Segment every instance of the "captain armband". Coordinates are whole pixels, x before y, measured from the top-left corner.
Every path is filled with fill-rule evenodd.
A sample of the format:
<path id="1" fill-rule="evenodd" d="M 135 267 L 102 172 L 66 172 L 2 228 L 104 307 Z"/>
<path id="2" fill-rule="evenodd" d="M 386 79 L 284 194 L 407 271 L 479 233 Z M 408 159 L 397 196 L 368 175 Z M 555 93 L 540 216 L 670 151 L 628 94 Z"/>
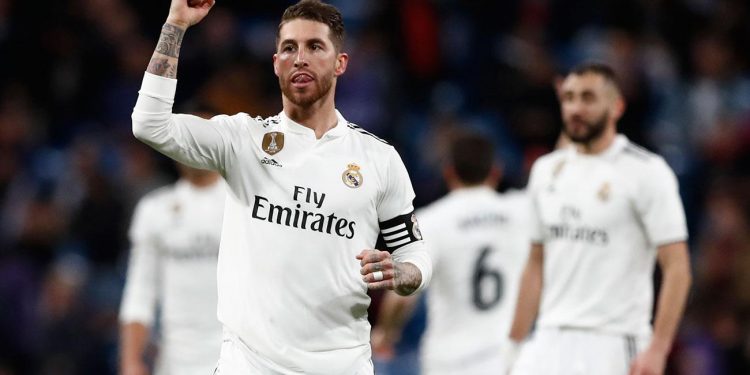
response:
<path id="1" fill-rule="evenodd" d="M 419 228 L 415 214 L 412 212 L 406 214 L 397 216 L 384 222 L 379 223 L 381 233 L 385 242 L 386 250 L 391 253 L 401 247 L 417 241 L 422 240 L 422 235 Z"/>

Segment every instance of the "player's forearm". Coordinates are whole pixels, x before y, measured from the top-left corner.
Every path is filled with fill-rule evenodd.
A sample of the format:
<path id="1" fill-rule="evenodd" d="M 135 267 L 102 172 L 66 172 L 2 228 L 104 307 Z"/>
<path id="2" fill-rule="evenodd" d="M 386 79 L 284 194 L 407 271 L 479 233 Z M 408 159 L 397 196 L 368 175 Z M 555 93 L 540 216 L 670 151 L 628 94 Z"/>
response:
<path id="1" fill-rule="evenodd" d="M 422 283 L 422 274 L 419 268 L 413 264 L 408 262 L 401 262 L 394 265 L 395 276 L 394 279 L 398 281 L 394 289 L 396 293 L 402 296 L 407 296 L 415 292 L 419 288 Z"/>
<path id="2" fill-rule="evenodd" d="M 670 350 L 684 310 L 692 279 L 691 275 L 689 257 L 685 243 L 681 242 L 660 247 L 660 265 L 662 269 L 662 280 L 654 322 L 654 331 L 650 346 L 666 355 Z"/>
<path id="3" fill-rule="evenodd" d="M 131 323 L 125 323 L 121 326 L 120 339 L 120 350 L 121 370 L 124 372 L 125 367 L 135 364 L 139 364 L 143 362 L 143 355 L 148 341 L 149 333 L 149 328 L 145 325 L 141 323 L 129 322 Z"/>
<path id="4" fill-rule="evenodd" d="M 179 55 L 180 50 L 184 34 L 187 28 L 173 24 L 168 21 L 162 28 L 158 43 L 147 68 L 147 72 L 156 75 L 172 79 L 176 78 Z"/>
<path id="5" fill-rule="evenodd" d="M 387 341 L 392 344 L 398 341 L 404 326 L 413 313 L 418 300 L 416 296 L 401 296 L 387 290 L 383 297 L 378 317 L 377 327 L 382 330 Z"/>
<path id="6" fill-rule="evenodd" d="M 538 313 L 539 306 L 543 281 L 543 245 L 533 244 L 528 260 L 522 275 L 520 288 L 513 321 L 510 333 L 510 338 L 516 342 L 520 342 L 527 336 Z"/>

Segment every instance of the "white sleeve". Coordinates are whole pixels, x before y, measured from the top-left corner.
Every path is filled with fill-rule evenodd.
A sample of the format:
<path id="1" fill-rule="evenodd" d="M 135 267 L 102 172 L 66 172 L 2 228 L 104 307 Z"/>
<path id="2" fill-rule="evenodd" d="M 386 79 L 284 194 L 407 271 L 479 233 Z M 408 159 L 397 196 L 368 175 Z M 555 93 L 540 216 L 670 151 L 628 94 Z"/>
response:
<path id="1" fill-rule="evenodd" d="M 642 171 L 636 199 L 636 209 L 641 219 L 649 239 L 654 246 L 658 246 L 675 242 L 686 240 L 688 236 L 685 215 L 679 192 L 677 179 L 673 172 L 662 158 L 658 158 L 654 165 L 650 166 Z"/>
<path id="2" fill-rule="evenodd" d="M 539 204 L 539 192 L 541 191 L 542 187 L 541 169 L 539 160 L 532 165 L 532 167 L 527 188 L 528 200 L 528 218 L 529 230 L 528 232 L 531 243 L 543 243 L 545 238 L 544 226 L 541 219 L 541 212 L 542 208 Z"/>
<path id="3" fill-rule="evenodd" d="M 238 127 L 230 124 L 228 116 L 217 116 L 210 120 L 190 115 L 172 113 L 177 80 L 151 74 L 146 71 L 138 99 L 132 114 L 133 133 L 137 138 L 160 152 L 181 163 L 194 167 L 222 171 L 226 170 L 227 159 L 239 145 Z"/>
<path id="4" fill-rule="evenodd" d="M 148 218 L 152 217 L 148 211 L 147 201 L 142 200 L 137 206 L 134 214 L 129 233 L 131 245 L 128 268 L 119 317 L 121 323 L 139 322 L 149 326 L 153 324 L 155 315 L 158 286 L 158 277 L 159 257 L 150 228 L 153 223 L 148 223 Z"/>
<path id="5" fill-rule="evenodd" d="M 428 254 L 415 216 L 412 202 L 415 196 L 407 171 L 400 157 L 396 151 L 391 149 L 385 176 L 385 189 L 377 205 L 377 210 L 382 234 L 389 252 L 393 253 L 393 259 L 398 262 L 408 262 L 413 264 L 420 270 L 422 277 L 421 284 L 415 292 L 421 290 L 428 285 L 432 274 L 432 263 Z"/>

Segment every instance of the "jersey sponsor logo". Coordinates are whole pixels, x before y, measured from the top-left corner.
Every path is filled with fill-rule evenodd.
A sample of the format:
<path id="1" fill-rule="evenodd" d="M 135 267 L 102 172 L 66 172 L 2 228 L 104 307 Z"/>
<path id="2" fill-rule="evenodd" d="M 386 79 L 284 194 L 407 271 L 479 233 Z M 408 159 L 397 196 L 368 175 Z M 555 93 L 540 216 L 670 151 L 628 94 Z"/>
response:
<path id="1" fill-rule="evenodd" d="M 213 235 L 199 234 L 194 236 L 182 246 L 171 243 L 162 239 L 157 239 L 157 247 L 165 258 L 170 260 L 179 261 L 216 260 L 219 250 L 219 238 Z"/>
<path id="2" fill-rule="evenodd" d="M 326 214 L 302 208 L 302 203 L 296 203 L 294 207 L 289 207 L 273 203 L 266 197 L 255 195 L 252 211 L 252 218 L 270 223 L 328 234 L 350 239 L 355 236 L 356 222 L 332 213 Z M 313 205 L 315 209 L 322 209 L 327 194 L 317 192 L 309 188 L 295 185 L 292 199 L 297 202 Z"/>
<path id="3" fill-rule="evenodd" d="M 600 188 L 597 193 L 597 197 L 602 201 L 605 202 L 609 199 L 610 195 L 610 186 L 608 182 L 605 182 Z"/>
<path id="4" fill-rule="evenodd" d="M 566 224 L 562 224 L 558 225 L 551 225 L 547 227 L 548 236 L 552 239 L 561 239 L 573 241 L 583 241 L 593 245 L 606 246 L 609 242 L 609 237 L 607 231 L 599 228 L 594 228 L 582 226 L 576 227 Z"/>
<path id="5" fill-rule="evenodd" d="M 342 176 L 342 180 L 347 187 L 353 188 L 357 188 L 361 186 L 363 182 L 363 175 L 359 172 L 360 168 L 357 164 L 352 163 L 347 165 L 347 169 L 343 172 Z"/>
<path id="6" fill-rule="evenodd" d="M 609 236 L 607 231 L 601 228 L 597 228 L 581 225 L 583 216 L 581 210 L 577 207 L 569 205 L 565 205 L 560 208 L 560 220 L 563 222 L 559 224 L 552 224 L 547 226 L 547 234 L 550 239 L 559 239 L 573 241 L 583 241 L 593 245 L 604 246 L 609 243 Z"/>
<path id="7" fill-rule="evenodd" d="M 284 133 L 273 131 L 265 134 L 262 141 L 262 149 L 270 155 L 274 155 L 283 149 L 284 145 Z"/>
<path id="8" fill-rule="evenodd" d="M 278 167 L 282 167 L 283 166 L 274 159 L 266 157 L 265 157 L 261 160 L 261 164 L 269 165 Z"/>

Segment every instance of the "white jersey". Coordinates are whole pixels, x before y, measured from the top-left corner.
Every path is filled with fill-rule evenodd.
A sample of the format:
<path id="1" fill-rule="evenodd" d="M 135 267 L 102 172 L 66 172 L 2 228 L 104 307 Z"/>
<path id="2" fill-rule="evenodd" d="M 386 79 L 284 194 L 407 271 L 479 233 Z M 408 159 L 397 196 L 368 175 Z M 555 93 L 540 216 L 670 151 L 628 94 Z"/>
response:
<path id="1" fill-rule="evenodd" d="M 238 336 L 252 352 L 285 373 L 344 374 L 370 360 L 367 284 L 362 280 L 359 261 L 355 257 L 364 249 L 372 249 L 381 230 L 395 260 L 411 262 L 421 270 L 424 284 L 430 279 L 431 265 L 413 215 L 413 190 L 403 163 L 393 147 L 347 121 L 338 113 L 338 124 L 319 139 L 311 129 L 290 120 L 284 113 L 265 119 L 251 117 L 243 113 L 232 116 L 216 116 L 210 122 L 193 116 L 170 114 L 177 81 L 147 73 L 132 117 L 135 135 L 161 152 L 187 165 L 217 170 L 225 176 L 229 188 L 224 219 L 218 273 L 219 301 L 218 316 L 227 329 Z"/>
<path id="2" fill-rule="evenodd" d="M 543 287 L 538 325 L 542 327 L 564 327 L 583 328 L 617 334 L 650 335 L 650 320 L 653 302 L 652 276 L 656 260 L 657 246 L 687 240 L 687 233 L 684 213 L 675 176 L 663 159 L 633 144 L 624 136 L 618 135 L 610 148 L 598 155 L 579 154 L 573 146 L 541 157 L 533 166 L 529 185 L 535 215 L 532 241 L 544 244 Z"/>
<path id="3" fill-rule="evenodd" d="M 197 187 L 184 180 L 179 180 L 176 184 L 159 189 L 145 196 L 136 207 L 129 234 L 132 245 L 126 282 L 120 313 L 121 323 L 139 322 L 149 326 L 153 325 L 158 304 L 161 309 L 161 339 L 157 373 L 166 374 L 178 373 L 205 374 L 213 370 L 219 355 L 222 338 L 222 328 L 216 316 L 217 293 L 216 272 L 224 204 L 226 197 L 226 185 L 223 180 L 204 188 Z"/>
<path id="4" fill-rule="evenodd" d="M 427 294 L 428 324 L 422 343 L 422 365 L 427 374 L 438 370 L 450 373 L 464 373 L 468 364 L 480 362 L 495 363 L 507 339 L 514 312 L 521 273 L 529 252 L 529 203 L 525 194 L 516 192 L 502 195 L 485 186 L 457 189 L 418 212 L 421 229 L 427 239 L 434 264 L 434 275 Z M 495 368 L 491 373 L 500 373 L 503 368 Z"/>

